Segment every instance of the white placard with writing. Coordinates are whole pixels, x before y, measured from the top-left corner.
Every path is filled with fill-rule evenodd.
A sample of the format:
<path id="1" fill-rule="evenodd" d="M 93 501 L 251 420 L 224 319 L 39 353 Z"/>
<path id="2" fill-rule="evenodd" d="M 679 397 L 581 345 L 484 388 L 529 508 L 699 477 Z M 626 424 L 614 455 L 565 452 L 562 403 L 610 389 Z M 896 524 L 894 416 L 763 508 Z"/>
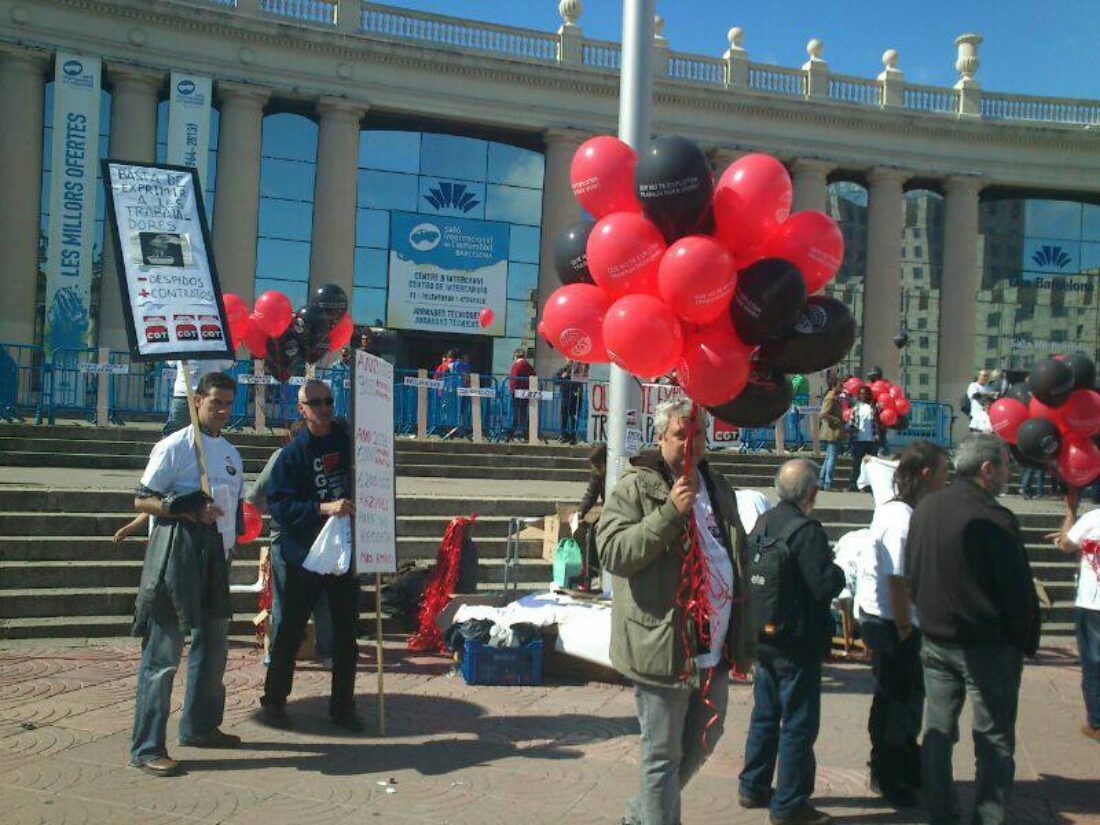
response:
<path id="1" fill-rule="evenodd" d="M 383 359 L 356 349 L 354 367 L 354 413 L 355 506 L 354 541 L 357 574 L 396 572 L 396 535 L 394 469 L 393 374 L 393 366 Z"/>
<path id="2" fill-rule="evenodd" d="M 129 374 L 129 364 L 121 363 L 114 364 L 106 363 L 96 363 L 87 362 L 79 364 L 78 372 L 89 374 Z"/>
<path id="3" fill-rule="evenodd" d="M 495 391 L 491 388 L 483 388 L 463 387 L 461 386 L 456 388 L 456 395 L 462 397 L 474 397 L 491 398 L 495 396 Z"/>
<path id="4" fill-rule="evenodd" d="M 194 170 L 159 165 L 104 161 L 104 179 L 107 189 L 108 218 L 113 230 L 131 353 L 134 358 L 232 358 L 218 280 L 209 249 L 207 229 Z"/>
<path id="5" fill-rule="evenodd" d="M 431 389 L 444 389 L 444 382 L 438 379 L 434 379 L 411 377 L 405 377 L 403 382 L 405 386 L 423 387 Z"/>
<path id="6" fill-rule="evenodd" d="M 554 392 L 546 390 L 541 390 L 519 389 L 514 392 L 514 396 L 519 399 L 523 399 L 552 400 Z"/>

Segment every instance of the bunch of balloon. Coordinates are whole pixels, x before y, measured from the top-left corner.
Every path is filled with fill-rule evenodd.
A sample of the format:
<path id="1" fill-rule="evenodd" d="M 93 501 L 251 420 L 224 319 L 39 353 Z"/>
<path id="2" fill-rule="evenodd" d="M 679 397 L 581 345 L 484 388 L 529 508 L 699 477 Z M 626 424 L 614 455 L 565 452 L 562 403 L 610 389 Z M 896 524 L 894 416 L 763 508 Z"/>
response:
<path id="1" fill-rule="evenodd" d="M 1027 382 L 1021 382 L 1010 387 L 1008 393 L 990 406 L 989 415 L 994 432 L 1008 443 L 1016 460 L 1025 466 L 1036 468 L 1055 466 L 1066 484 L 1072 487 L 1084 487 L 1100 477 L 1100 447 L 1095 440 L 1100 434 L 1100 394 L 1096 390 L 1096 366 L 1085 354 L 1077 353 L 1069 356 L 1056 356 L 1039 362 L 1031 368 Z"/>
<path id="2" fill-rule="evenodd" d="M 315 289 L 308 304 L 295 313 L 290 299 L 280 291 L 268 290 L 258 297 L 251 312 L 239 296 L 229 293 L 223 296 L 229 323 L 231 341 L 235 350 L 243 343 L 253 358 L 262 359 L 267 373 L 281 382 L 287 381 L 301 365 L 316 363 L 328 353 L 346 346 L 352 337 L 353 327 L 345 291 L 336 284 L 325 284 Z"/>
<path id="3" fill-rule="evenodd" d="M 867 387 L 871 393 L 873 402 L 877 411 L 878 422 L 884 429 L 907 430 L 910 425 L 909 417 L 912 407 L 903 387 L 881 378 L 866 383 L 856 376 L 850 376 L 841 384 L 847 396 L 856 399 L 863 388 Z M 846 414 L 845 421 L 849 420 Z"/>
<path id="4" fill-rule="evenodd" d="M 843 258 L 843 238 L 835 222 L 824 213 L 809 211 L 790 215 L 792 188 L 789 174 L 779 161 L 765 154 L 750 154 L 735 162 L 717 181 L 706 155 L 692 142 L 680 136 L 658 136 L 641 156 L 616 137 L 602 136 L 587 140 L 574 155 L 570 171 L 572 192 L 591 218 L 566 227 L 555 239 L 553 261 L 562 285 L 544 305 L 538 332 L 567 358 L 590 363 L 612 362 L 641 380 L 671 374 L 688 396 L 731 424 L 759 427 L 777 419 L 789 406 L 793 392 L 786 375 L 820 370 L 839 362 L 854 343 L 855 325 L 850 312 L 839 301 L 815 294 L 833 278 Z"/>

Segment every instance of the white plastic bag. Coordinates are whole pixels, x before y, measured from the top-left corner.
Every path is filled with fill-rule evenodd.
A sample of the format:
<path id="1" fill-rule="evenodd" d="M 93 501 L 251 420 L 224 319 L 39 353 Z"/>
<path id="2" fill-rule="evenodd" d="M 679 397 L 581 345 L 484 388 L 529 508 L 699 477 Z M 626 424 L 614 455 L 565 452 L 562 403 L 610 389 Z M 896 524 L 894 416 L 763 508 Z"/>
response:
<path id="1" fill-rule="evenodd" d="M 327 519 L 303 563 L 304 569 L 323 575 L 341 575 L 349 571 L 352 547 L 350 516 L 338 516 Z"/>

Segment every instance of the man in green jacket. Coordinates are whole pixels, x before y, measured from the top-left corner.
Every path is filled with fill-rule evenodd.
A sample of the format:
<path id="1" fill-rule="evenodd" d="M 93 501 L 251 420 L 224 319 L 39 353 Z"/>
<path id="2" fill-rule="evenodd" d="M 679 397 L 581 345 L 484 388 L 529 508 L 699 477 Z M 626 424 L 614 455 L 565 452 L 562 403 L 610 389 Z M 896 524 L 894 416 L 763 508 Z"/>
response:
<path id="1" fill-rule="evenodd" d="M 612 574 L 614 591 L 610 653 L 613 666 L 635 683 L 635 697 L 641 731 L 641 792 L 627 803 L 626 821 L 635 825 L 669 825 L 680 821 L 680 791 L 708 757 L 723 730 L 731 665 L 744 673 L 751 665 L 755 637 L 750 624 L 747 545 L 732 487 L 701 460 L 705 446 L 706 412 L 697 412 L 690 472 L 685 474 L 685 450 L 693 406 L 691 400 L 679 396 L 659 404 L 653 420 L 659 449 L 636 457 L 611 493 L 596 530 L 602 567 Z M 688 544 L 687 529 L 694 514 L 708 575 L 711 644 L 701 648 L 699 630 L 677 599 Z"/>

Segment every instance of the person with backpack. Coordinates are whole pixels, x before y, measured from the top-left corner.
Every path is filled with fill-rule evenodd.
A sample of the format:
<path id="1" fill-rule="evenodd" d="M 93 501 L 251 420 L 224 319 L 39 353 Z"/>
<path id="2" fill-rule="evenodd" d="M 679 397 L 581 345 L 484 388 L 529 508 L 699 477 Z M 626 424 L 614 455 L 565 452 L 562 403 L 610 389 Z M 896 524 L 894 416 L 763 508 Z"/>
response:
<path id="1" fill-rule="evenodd" d="M 643 452 L 633 460 L 607 500 L 596 531 L 600 562 L 613 578 L 610 656 L 614 668 L 633 681 L 641 736 L 641 792 L 627 803 L 624 821 L 636 825 L 668 825 L 681 822 L 681 791 L 715 747 L 723 731 L 731 667 L 746 671 L 752 659 L 752 603 L 747 580 L 748 557 L 735 494 L 723 476 L 703 460 L 708 414 L 680 395 L 656 405 L 654 425 L 659 450 Z M 700 551 L 706 556 L 710 645 L 702 646 L 703 632 L 680 594 L 689 531 L 693 521 Z"/>
<path id="2" fill-rule="evenodd" d="M 759 519 L 749 539 L 749 572 L 757 635 L 757 653 L 753 683 L 754 704 L 746 742 L 744 765 L 739 778 L 739 800 L 742 808 L 770 808 L 769 822 L 775 825 L 829 825 L 831 816 L 808 805 L 814 789 L 816 764 L 813 749 L 819 731 L 822 663 L 831 638 L 832 620 L 829 605 L 845 586 L 845 572 L 834 563 L 826 532 L 819 521 L 811 518 L 819 488 L 819 468 L 812 460 L 796 459 L 783 463 L 776 477 L 779 504 Z M 774 792 L 770 785 L 779 765 Z"/>

